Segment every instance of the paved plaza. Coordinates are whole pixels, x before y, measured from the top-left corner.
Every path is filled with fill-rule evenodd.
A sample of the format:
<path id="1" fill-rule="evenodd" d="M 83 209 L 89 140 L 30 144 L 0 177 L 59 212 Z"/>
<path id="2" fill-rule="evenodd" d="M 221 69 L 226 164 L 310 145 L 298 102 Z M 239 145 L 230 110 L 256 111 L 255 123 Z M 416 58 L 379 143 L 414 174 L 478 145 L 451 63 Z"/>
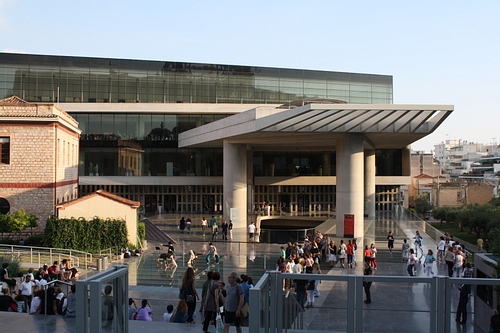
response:
<path id="1" fill-rule="evenodd" d="M 210 236 L 202 234 L 197 222 L 202 216 L 191 216 L 194 226 L 190 234 L 182 233 L 176 228 L 180 215 L 163 215 L 149 217 L 150 221 L 166 234 L 167 239 L 174 240 L 179 266 L 172 279 L 169 272 L 157 267 L 154 259 L 163 251 L 162 240 L 148 240 L 148 249 L 142 258 L 130 260 L 130 277 L 129 296 L 140 301 L 145 298 L 152 303 L 154 323 L 138 322 L 130 322 L 130 332 L 164 332 L 166 328 L 181 329 L 187 332 L 201 332 L 201 322 L 198 302 L 196 324 L 192 325 L 160 322 L 168 304 L 176 304 L 180 279 L 186 268 L 187 254 L 191 249 L 199 253 L 203 252 L 210 240 Z M 410 330 L 415 333 L 428 332 L 429 312 L 429 295 L 428 284 L 404 284 L 392 285 L 385 283 L 374 283 L 371 288 L 372 296 L 372 304 L 363 304 L 364 312 L 364 332 L 401 332 Z M 218 240 L 214 242 L 222 258 L 220 264 L 207 265 L 203 256 L 198 259 L 196 266 L 199 279 L 197 283 L 198 291 L 201 296 L 201 287 L 206 278 L 205 270 L 219 270 L 224 281 L 231 270 L 240 274 L 244 273 L 254 278 L 254 285 L 265 271 L 274 269 L 281 244 L 235 243 Z M 366 223 L 367 240 L 375 243 L 378 250 L 378 269 L 373 271 L 375 275 L 398 276 L 406 276 L 406 263 L 401 260 L 401 243 L 404 238 L 411 239 L 419 227 L 419 222 L 382 216 L 375 220 Z M 314 307 L 306 310 L 304 317 L 304 330 L 313 331 L 346 332 L 347 296 L 344 282 L 323 281 L 319 287 L 321 295 L 315 299 Z M 73 319 L 58 317 L 29 316 L 22 314 L 1 313 L 0 318 L 2 322 L 12 322 L 17 332 L 76 332 Z M 479 333 L 483 331 L 473 324 L 473 297 L 471 297 L 468 306 L 469 317 L 466 325 L 452 323 L 452 332 Z M 322 263 L 322 274 L 346 275 L 351 274 L 363 275 L 362 265 L 350 269 L 337 267 L 330 270 L 329 263 Z M 391 254 L 387 249 L 386 237 L 389 230 L 395 235 L 395 251 Z M 424 234 L 423 245 L 424 251 L 437 248 L 433 238 Z M 435 274 L 446 275 L 446 268 L 444 264 L 435 264 Z M 455 312 L 458 300 L 458 290 L 452 293 L 452 307 Z M 418 270 L 418 275 L 424 275 L 421 265 Z M 363 254 L 358 248 L 358 259 Z M 249 327 L 244 327 L 243 332 L 247 332 Z M 340 239 L 335 239 L 337 244 Z"/>

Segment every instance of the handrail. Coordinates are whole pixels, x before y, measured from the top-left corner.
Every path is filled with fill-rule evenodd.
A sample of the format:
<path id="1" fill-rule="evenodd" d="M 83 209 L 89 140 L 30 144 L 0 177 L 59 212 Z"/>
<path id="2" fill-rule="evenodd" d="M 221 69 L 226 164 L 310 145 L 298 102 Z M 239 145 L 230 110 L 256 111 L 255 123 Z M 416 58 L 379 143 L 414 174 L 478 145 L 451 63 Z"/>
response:
<path id="1" fill-rule="evenodd" d="M 45 319 L 47 315 L 47 292 L 48 286 L 52 285 L 56 283 L 60 283 L 64 284 L 68 286 L 71 286 L 72 284 L 65 281 L 59 280 L 53 280 L 49 282 L 44 286 L 44 291 L 45 295 L 44 300 L 45 304 L 45 311 L 44 315 Z M 68 294 L 67 290 L 66 289 L 66 294 Z"/>
<path id="2" fill-rule="evenodd" d="M 38 257 L 38 265 L 42 265 L 41 258 L 42 255 L 49 255 L 49 262 L 53 262 L 55 256 L 59 262 L 61 261 L 61 257 L 68 256 L 73 259 L 75 259 L 75 266 L 81 267 L 80 260 L 83 257 L 84 267 L 86 269 L 88 268 L 88 264 L 92 262 L 92 254 L 88 252 L 70 249 L 54 248 L 45 247 L 29 246 L 20 245 L 0 244 L 0 253 L 4 252 L 8 252 L 12 253 L 17 252 L 19 256 L 23 253 L 30 253 L 30 258 L 29 263 L 34 263 L 34 256 Z"/>

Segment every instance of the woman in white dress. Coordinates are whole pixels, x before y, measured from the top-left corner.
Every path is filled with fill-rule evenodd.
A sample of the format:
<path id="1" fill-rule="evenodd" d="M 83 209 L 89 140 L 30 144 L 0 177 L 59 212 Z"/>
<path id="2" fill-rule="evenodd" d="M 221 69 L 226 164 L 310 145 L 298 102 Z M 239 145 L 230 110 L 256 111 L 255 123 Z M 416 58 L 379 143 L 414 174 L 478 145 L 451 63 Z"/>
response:
<path id="1" fill-rule="evenodd" d="M 338 249 L 338 257 L 342 268 L 345 268 L 345 264 L 344 266 L 346 256 L 347 246 L 345 245 L 343 240 L 341 240 Z"/>

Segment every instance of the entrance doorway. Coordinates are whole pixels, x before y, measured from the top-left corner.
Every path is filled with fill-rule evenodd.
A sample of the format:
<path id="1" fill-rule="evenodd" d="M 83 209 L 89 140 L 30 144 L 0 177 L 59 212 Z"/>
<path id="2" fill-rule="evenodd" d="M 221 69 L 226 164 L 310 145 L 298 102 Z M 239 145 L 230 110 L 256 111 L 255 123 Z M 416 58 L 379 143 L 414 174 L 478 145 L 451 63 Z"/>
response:
<path id="1" fill-rule="evenodd" d="M 202 198 L 203 209 L 203 213 L 212 213 L 214 212 L 215 204 L 215 196 L 213 195 L 203 195 Z"/>
<path id="2" fill-rule="evenodd" d="M 298 212 L 300 213 L 304 213 L 309 211 L 309 195 L 307 194 L 300 194 L 297 196 L 297 200 Z"/>
<path id="3" fill-rule="evenodd" d="M 281 212 L 290 212 L 290 197 L 292 197 L 288 194 L 286 195 L 282 194 L 281 196 L 280 194 L 280 207 L 279 207 Z"/>
<path id="4" fill-rule="evenodd" d="M 148 213 L 157 212 L 157 195 L 145 195 L 145 212 Z"/>
<path id="5" fill-rule="evenodd" d="M 165 212 L 170 213 L 172 213 L 176 211 L 176 195 L 164 195 L 163 200 L 163 204 Z"/>

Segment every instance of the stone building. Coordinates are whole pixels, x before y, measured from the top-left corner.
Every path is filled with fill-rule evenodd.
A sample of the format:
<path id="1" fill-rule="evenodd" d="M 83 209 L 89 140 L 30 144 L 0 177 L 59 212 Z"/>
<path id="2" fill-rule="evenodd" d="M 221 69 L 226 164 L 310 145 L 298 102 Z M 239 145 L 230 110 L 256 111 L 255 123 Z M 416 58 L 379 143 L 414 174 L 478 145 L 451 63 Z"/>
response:
<path id="1" fill-rule="evenodd" d="M 494 186 L 481 183 L 461 182 L 451 182 L 447 183 L 434 183 L 432 187 L 431 203 L 437 207 L 454 207 L 459 208 L 467 204 L 484 204 L 490 201 L 494 196 Z"/>
<path id="2" fill-rule="evenodd" d="M 78 171 L 80 130 L 77 121 L 57 106 L 50 103 L 29 103 L 15 96 L 0 99 L 0 148 L 1 152 L 0 169 L 0 205 L 1 213 L 13 212 L 19 209 L 25 209 L 27 213 L 36 215 L 39 219 L 39 227 L 43 227 L 48 216 L 56 214 L 56 205 L 68 201 L 76 199 L 78 195 Z"/>

